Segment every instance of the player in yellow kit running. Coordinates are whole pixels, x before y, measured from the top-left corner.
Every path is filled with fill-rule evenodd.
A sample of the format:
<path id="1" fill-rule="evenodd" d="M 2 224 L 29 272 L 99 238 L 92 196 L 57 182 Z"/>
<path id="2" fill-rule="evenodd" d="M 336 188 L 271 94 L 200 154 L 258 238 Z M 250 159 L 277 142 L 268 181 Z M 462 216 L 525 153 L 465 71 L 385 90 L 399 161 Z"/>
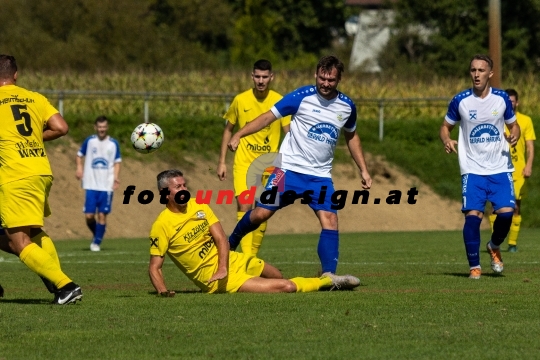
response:
<path id="1" fill-rule="evenodd" d="M 252 75 L 254 87 L 236 96 L 224 117 L 227 121 L 223 134 L 217 173 L 220 180 L 225 180 L 227 175 L 226 160 L 227 146 L 236 125 L 241 128 L 261 114 L 267 112 L 282 96 L 269 88 L 274 76 L 272 72 L 272 66 L 269 61 L 261 59 L 254 63 Z M 237 220 L 241 219 L 245 213 L 252 208 L 252 204 L 242 204 L 238 201 L 238 197 L 244 190 L 249 190 L 246 179 L 249 167 L 255 159 L 264 154 L 278 151 L 281 127 L 286 134 L 289 130 L 290 116 L 287 116 L 256 133 L 242 139 L 234 158 L 233 173 L 234 188 L 237 201 Z M 257 255 L 267 226 L 265 221 L 256 231 L 245 236 L 241 243 L 242 253 Z"/>
<path id="2" fill-rule="evenodd" d="M 0 223 L 7 237 L 1 236 L 1 248 L 18 256 L 22 262 L 38 275 L 47 280 L 54 289 L 55 297 L 52 303 L 59 304 L 72 303 L 82 298 L 82 292 L 79 286 L 73 283 L 69 277 L 61 271 L 60 264 L 53 242 L 41 228 L 44 224 L 43 219 L 50 215 L 48 197 L 52 184 L 52 173 L 43 141 L 50 141 L 65 135 L 68 131 L 68 126 L 63 118 L 43 95 L 16 86 L 18 75 L 15 57 L 8 55 L 0 55 Z"/>
<path id="3" fill-rule="evenodd" d="M 348 275 L 343 276 L 331 275 L 318 278 L 303 278 L 283 279 L 279 270 L 252 255 L 229 251 L 229 244 L 221 225 L 209 206 L 205 204 L 198 204 L 194 199 L 183 201 L 188 193 L 183 173 L 177 170 L 168 170 L 160 173 L 156 178 L 161 195 L 166 194 L 167 202 L 166 209 L 162 211 L 153 225 L 150 234 L 150 252 L 149 275 L 152 283 L 159 295 L 168 297 L 174 296 L 174 292 L 167 289 L 163 276 L 162 269 L 165 253 L 187 277 L 205 293 L 229 293 L 240 292 L 263 293 L 292 292 L 310 292 L 325 288 L 351 289 L 359 285 L 360 281 L 356 277 Z"/>
<path id="4" fill-rule="evenodd" d="M 536 139 L 533 123 L 530 117 L 519 112 L 517 110 L 519 104 L 518 93 L 515 89 L 505 89 L 508 95 L 517 118 L 517 122 L 521 130 L 521 136 L 517 144 L 511 148 L 511 154 L 512 162 L 515 168 L 513 175 L 513 179 L 516 202 L 512 222 L 508 236 L 508 252 L 517 252 L 517 240 L 520 229 L 521 221 L 521 199 L 526 196 L 527 192 L 526 179 L 530 177 L 532 173 L 532 167 L 534 156 L 534 142 Z M 490 221 L 493 226 L 496 215 L 490 214 Z"/>

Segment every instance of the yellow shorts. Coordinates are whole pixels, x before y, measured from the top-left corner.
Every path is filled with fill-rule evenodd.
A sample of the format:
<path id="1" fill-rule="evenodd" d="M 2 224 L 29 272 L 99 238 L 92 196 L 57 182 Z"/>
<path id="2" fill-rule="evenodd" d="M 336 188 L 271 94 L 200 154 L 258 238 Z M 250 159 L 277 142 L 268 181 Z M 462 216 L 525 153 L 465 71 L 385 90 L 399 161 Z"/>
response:
<path id="1" fill-rule="evenodd" d="M 230 252 L 229 263 L 229 273 L 227 278 L 217 282 L 218 286 L 210 290 L 211 293 L 235 293 L 249 279 L 260 276 L 264 268 L 264 261 L 253 256 L 246 256 L 245 254 L 236 252 Z"/>
<path id="2" fill-rule="evenodd" d="M 247 182 L 248 172 L 249 167 L 241 166 L 236 166 L 236 164 L 233 168 L 233 178 L 235 197 L 239 196 L 243 191 L 248 190 Z M 265 169 L 262 175 L 261 184 L 256 184 L 264 187 L 269 177 L 272 173 L 275 167 L 271 166 L 271 167 Z"/>
<path id="3" fill-rule="evenodd" d="M 520 200 L 524 197 L 526 197 L 527 193 L 526 179 L 524 177 L 520 177 L 518 178 L 514 178 L 514 188 L 515 196 L 516 200 Z"/>
<path id="4" fill-rule="evenodd" d="M 7 183 L 0 186 L 0 222 L 2 227 L 9 228 L 24 226 L 42 227 L 44 224 L 44 218 L 51 215 L 48 199 L 52 184 L 53 176 L 33 176 Z"/>

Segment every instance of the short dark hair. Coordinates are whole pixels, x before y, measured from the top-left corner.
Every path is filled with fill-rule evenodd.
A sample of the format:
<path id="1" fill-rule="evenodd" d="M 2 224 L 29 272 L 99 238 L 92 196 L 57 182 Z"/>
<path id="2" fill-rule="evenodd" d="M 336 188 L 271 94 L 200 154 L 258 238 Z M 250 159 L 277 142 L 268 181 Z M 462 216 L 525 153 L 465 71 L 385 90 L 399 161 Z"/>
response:
<path id="1" fill-rule="evenodd" d="M 102 115 L 96 118 L 95 123 L 96 125 L 101 122 L 109 122 L 109 120 L 106 116 Z"/>
<path id="2" fill-rule="evenodd" d="M 473 60 L 482 60 L 488 63 L 488 67 L 489 65 L 490 69 L 493 69 L 493 61 L 488 55 L 482 54 L 478 54 L 474 55 L 470 62 L 471 65 Z"/>
<path id="3" fill-rule="evenodd" d="M 158 190 L 160 190 L 168 187 L 168 186 L 170 179 L 177 177 L 183 177 L 183 173 L 179 170 L 173 169 L 169 169 L 171 170 L 167 170 L 163 171 L 157 175 L 157 182 Z"/>
<path id="4" fill-rule="evenodd" d="M 330 73 L 334 67 L 335 69 L 336 67 L 338 74 L 338 78 L 341 78 L 341 75 L 344 71 L 344 64 L 337 57 L 333 55 L 328 55 L 330 56 L 323 56 L 319 61 L 317 65 L 316 72 L 318 73 L 321 68 L 324 73 Z"/>
<path id="5" fill-rule="evenodd" d="M 260 59 L 255 62 L 253 66 L 253 71 L 257 70 L 266 71 L 272 71 L 272 66 L 271 62 L 265 59 Z"/>
<path id="6" fill-rule="evenodd" d="M 0 79 L 12 79 L 17 70 L 16 58 L 10 55 L 4 55 L 0 54 Z"/>
<path id="7" fill-rule="evenodd" d="M 506 89 L 505 91 L 508 95 L 509 96 L 514 96 L 517 102 L 518 100 L 518 93 L 515 89 L 511 88 Z"/>

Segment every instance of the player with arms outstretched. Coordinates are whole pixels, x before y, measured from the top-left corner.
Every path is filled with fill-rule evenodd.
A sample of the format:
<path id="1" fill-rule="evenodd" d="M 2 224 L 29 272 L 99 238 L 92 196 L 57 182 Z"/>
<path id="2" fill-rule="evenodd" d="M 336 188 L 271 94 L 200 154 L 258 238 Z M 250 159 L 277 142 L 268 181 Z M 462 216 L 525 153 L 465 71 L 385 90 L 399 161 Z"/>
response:
<path id="1" fill-rule="evenodd" d="M 165 253 L 196 286 L 206 293 L 230 293 L 239 292 L 262 293 L 293 292 L 310 292 L 325 288 L 351 289 L 359 285 L 359 280 L 351 276 L 324 276 L 320 278 L 303 278 L 283 279 L 278 269 L 251 255 L 230 251 L 226 236 L 219 221 L 207 204 L 198 204 L 193 198 L 186 202 L 183 201 L 187 188 L 183 173 L 178 170 L 168 170 L 160 173 L 156 178 L 161 195 L 166 194 L 167 202 L 166 207 L 153 224 L 150 234 L 150 253 L 149 274 L 151 282 L 159 295 L 169 297 L 174 295 L 174 291 L 168 290 L 165 284 L 162 271 Z"/>
<path id="2" fill-rule="evenodd" d="M 241 129 L 247 124 L 261 114 L 268 111 L 282 96 L 269 88 L 274 78 L 271 63 L 267 60 L 262 59 L 255 62 L 251 76 L 253 81 L 254 87 L 236 96 L 224 117 L 227 121 L 223 134 L 219 162 L 217 168 L 217 174 L 220 180 L 225 180 L 227 175 L 226 161 L 227 145 L 232 136 L 232 132 L 237 125 Z M 242 139 L 235 154 L 233 169 L 234 190 L 237 201 L 237 220 L 241 219 L 245 213 L 252 208 L 252 204 L 242 204 L 238 201 L 238 197 L 243 191 L 248 190 L 247 179 L 248 168 L 260 155 L 278 151 L 281 129 L 286 133 L 289 132 L 290 116 L 287 116 L 253 134 Z M 258 229 L 244 238 L 241 244 L 242 253 L 257 255 L 268 224 L 264 221 Z"/>

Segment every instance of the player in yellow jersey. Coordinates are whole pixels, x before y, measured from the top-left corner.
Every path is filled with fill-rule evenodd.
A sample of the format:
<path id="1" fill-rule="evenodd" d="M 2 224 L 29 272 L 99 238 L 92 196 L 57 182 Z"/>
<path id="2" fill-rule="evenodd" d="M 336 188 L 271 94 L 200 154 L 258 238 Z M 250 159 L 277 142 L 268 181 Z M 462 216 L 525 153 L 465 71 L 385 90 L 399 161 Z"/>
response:
<path id="1" fill-rule="evenodd" d="M 508 252 L 517 252 L 517 240 L 520 229 L 521 221 L 521 199 L 526 196 L 527 191 L 526 183 L 526 179 L 530 177 L 532 173 L 532 167 L 534 156 L 534 141 L 536 140 L 535 133 L 532 121 L 530 117 L 519 112 L 517 110 L 519 104 L 518 93 L 515 89 L 505 89 L 508 94 L 517 118 L 517 122 L 521 129 L 521 136 L 517 144 L 511 148 L 511 152 L 512 162 L 514 166 L 513 179 L 516 203 L 508 238 Z M 490 221 L 493 226 L 496 215 L 490 214 Z"/>
<path id="2" fill-rule="evenodd" d="M 271 63 L 267 60 L 262 59 L 254 62 L 252 77 L 254 87 L 236 96 L 224 117 L 227 120 L 222 139 L 217 174 L 220 180 L 225 180 L 227 175 L 226 160 L 227 146 L 236 125 L 241 129 L 248 123 L 263 113 L 267 112 L 282 96 L 269 88 L 274 77 Z M 289 130 L 290 116 L 287 116 L 256 133 L 241 139 L 239 146 L 234 158 L 233 173 L 234 188 L 237 201 L 237 220 L 241 219 L 245 213 L 252 208 L 252 204 L 242 204 L 238 202 L 238 196 L 248 188 L 246 180 L 249 166 L 260 155 L 278 151 L 281 127 L 286 134 Z M 241 246 L 243 253 L 257 255 L 267 226 L 266 221 L 255 231 L 247 235 L 242 239 Z"/>
<path id="3" fill-rule="evenodd" d="M 61 271 L 60 264 L 53 242 L 41 228 L 43 224 L 43 218 L 50 215 L 48 197 L 53 178 L 43 141 L 50 141 L 65 135 L 68 131 L 68 126 L 63 118 L 44 96 L 38 93 L 29 91 L 16 85 L 18 75 L 15 57 L 8 55 L 0 55 L 0 222 L 5 234 L 0 240 L 2 249 L 13 253 L 34 272 L 54 285 L 55 297 L 52 303 L 59 304 L 73 303 L 82 298 L 82 291 L 70 278 Z"/>
<path id="4" fill-rule="evenodd" d="M 168 290 L 163 278 L 162 267 L 166 253 L 179 269 L 198 287 L 205 293 L 229 293 L 240 292 L 263 293 L 292 292 L 310 292 L 325 288 L 351 289 L 359 285 L 360 281 L 355 277 L 348 275 L 343 276 L 331 275 L 318 278 L 302 278 L 284 279 L 278 269 L 251 255 L 230 251 L 228 241 L 220 223 L 209 206 L 205 204 L 198 204 L 194 199 L 186 200 L 188 193 L 183 173 L 178 170 L 168 170 L 160 173 L 156 178 L 161 197 L 167 199 L 166 209 L 162 211 L 154 223 L 150 233 L 150 253 L 149 274 L 151 282 L 159 295 L 169 297 L 174 295 L 174 291 Z"/>

